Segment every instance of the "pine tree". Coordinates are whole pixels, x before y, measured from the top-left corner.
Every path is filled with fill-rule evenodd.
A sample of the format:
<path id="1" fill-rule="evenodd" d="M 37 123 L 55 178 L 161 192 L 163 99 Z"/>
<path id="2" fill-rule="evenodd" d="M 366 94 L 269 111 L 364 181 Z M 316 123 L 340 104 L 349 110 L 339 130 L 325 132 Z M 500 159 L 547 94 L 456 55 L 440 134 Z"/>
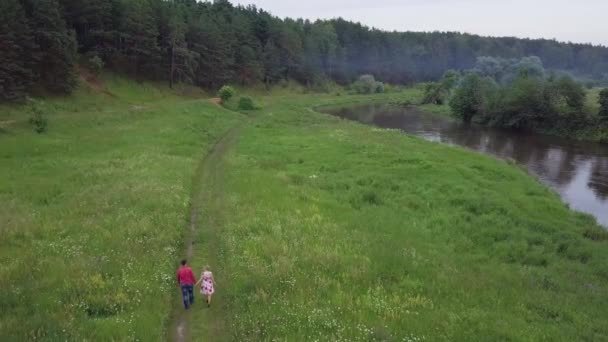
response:
<path id="1" fill-rule="evenodd" d="M 283 79 L 291 79 L 302 80 L 301 76 L 303 67 L 303 62 L 302 58 L 303 52 L 303 42 L 293 24 L 282 28 L 279 34 L 277 41 L 281 52 L 281 62 L 279 64 L 284 71 Z"/>
<path id="2" fill-rule="evenodd" d="M 150 4 L 144 0 L 123 0 L 124 14 L 122 24 L 120 28 L 120 36 L 119 50 L 125 60 L 126 65 L 119 66 L 124 70 L 132 73 L 139 77 L 146 75 L 155 75 L 161 55 L 161 51 L 158 45 L 159 32 L 155 20 Z"/>
<path id="3" fill-rule="evenodd" d="M 32 81 L 32 62 L 30 54 L 34 47 L 33 40 L 27 21 L 24 10 L 18 0 L 1 0 L 0 6 L 0 100 L 15 100 L 26 96 Z"/>
<path id="4" fill-rule="evenodd" d="M 307 62 L 318 72 L 325 72 L 330 75 L 333 71 L 332 70 L 333 61 L 336 57 L 336 52 L 338 43 L 335 30 L 331 24 L 323 22 L 317 22 L 317 23 L 310 25 L 305 42 L 305 53 L 308 60 Z"/>
<path id="5" fill-rule="evenodd" d="M 189 29 L 189 35 L 192 50 L 198 54 L 198 66 L 196 74 L 196 84 L 208 88 L 217 88 L 233 80 L 234 74 L 234 52 L 233 48 L 234 44 L 226 23 L 222 17 L 215 21 L 210 17 L 203 15 Z"/>
<path id="6" fill-rule="evenodd" d="M 165 44 L 165 49 L 168 61 L 169 69 L 169 79 L 170 87 L 173 87 L 174 81 L 192 83 L 194 79 L 196 70 L 198 66 L 197 60 L 200 56 L 195 52 L 190 50 L 187 45 L 186 38 L 186 27 L 184 22 L 178 16 L 176 12 L 169 20 L 167 30 L 168 28 L 167 38 Z"/>
<path id="7" fill-rule="evenodd" d="M 42 87 L 53 92 L 68 93 L 74 89 L 77 83 L 77 77 L 74 69 L 77 57 L 77 45 L 74 32 L 67 29 L 65 21 L 62 16 L 59 3 L 55 0 L 35 0 L 31 2 L 32 4 L 32 10 L 31 27 L 37 47 L 32 53 L 35 59 L 37 79 Z"/>
<path id="8" fill-rule="evenodd" d="M 263 54 L 264 76 L 264 82 L 267 86 L 271 84 L 275 83 L 281 80 L 286 71 L 284 66 L 281 65 L 281 52 L 272 40 L 268 40 L 264 48 Z"/>
<path id="9" fill-rule="evenodd" d="M 233 17 L 231 21 L 232 35 L 235 38 L 234 42 L 235 62 L 234 67 L 236 68 L 235 73 L 238 82 L 243 85 L 254 83 L 262 80 L 263 68 L 261 57 L 261 50 L 260 43 L 254 33 L 253 23 L 242 13 Z"/>
<path id="10" fill-rule="evenodd" d="M 114 20 L 116 0 L 60 0 L 65 10 L 66 21 L 76 32 L 80 52 L 85 53 L 93 53 L 101 56 L 107 59 L 111 56 L 115 47 L 115 35 Z"/>

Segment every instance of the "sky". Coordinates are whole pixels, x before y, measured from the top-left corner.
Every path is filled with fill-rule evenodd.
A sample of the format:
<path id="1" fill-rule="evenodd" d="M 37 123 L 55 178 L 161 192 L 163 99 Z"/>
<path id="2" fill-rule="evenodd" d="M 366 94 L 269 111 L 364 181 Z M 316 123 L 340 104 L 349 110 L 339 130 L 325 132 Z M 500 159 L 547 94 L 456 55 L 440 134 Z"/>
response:
<path id="1" fill-rule="evenodd" d="M 411 31 L 457 31 L 489 36 L 513 36 L 523 38 L 543 38 L 608 46 L 608 0 L 425 0 L 230 0 L 235 4 L 253 4 L 279 17 L 318 19 L 328 19 L 340 17 L 384 30 Z"/>

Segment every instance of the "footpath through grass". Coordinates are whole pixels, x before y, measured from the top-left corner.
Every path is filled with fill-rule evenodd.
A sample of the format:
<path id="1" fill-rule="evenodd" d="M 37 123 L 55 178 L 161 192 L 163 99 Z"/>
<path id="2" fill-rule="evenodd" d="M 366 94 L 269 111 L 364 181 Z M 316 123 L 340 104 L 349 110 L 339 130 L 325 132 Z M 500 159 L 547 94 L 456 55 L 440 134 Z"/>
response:
<path id="1" fill-rule="evenodd" d="M 49 133 L 35 134 L 28 123 L 29 107 L 0 107 L 0 120 L 3 124 L 0 134 L 0 289 L 0 341 L 44 340 L 48 341 L 117 340 L 157 341 L 166 338 L 168 320 L 177 293 L 174 272 L 183 251 L 183 241 L 188 225 L 192 180 L 197 166 L 208 150 L 228 129 L 243 120 L 243 116 L 223 110 L 205 101 L 178 97 L 167 89 L 111 78 L 107 84 L 108 90 L 116 97 L 84 89 L 69 98 L 49 100 L 42 106 L 49 119 Z"/>
<path id="2" fill-rule="evenodd" d="M 219 251 L 214 269 L 220 282 L 217 291 L 230 339 L 238 341 L 289 340 L 375 341 L 387 340 L 410 341 L 599 341 L 608 339 L 608 236 L 590 217 L 569 211 L 556 195 L 519 168 L 483 155 L 433 143 L 397 132 L 367 127 L 314 112 L 311 107 L 358 101 L 365 98 L 303 95 L 264 98 L 257 122 L 243 131 L 234 150 L 226 158 L 222 228 L 213 247 Z M 194 330 L 205 328 L 205 320 L 192 322 Z"/>

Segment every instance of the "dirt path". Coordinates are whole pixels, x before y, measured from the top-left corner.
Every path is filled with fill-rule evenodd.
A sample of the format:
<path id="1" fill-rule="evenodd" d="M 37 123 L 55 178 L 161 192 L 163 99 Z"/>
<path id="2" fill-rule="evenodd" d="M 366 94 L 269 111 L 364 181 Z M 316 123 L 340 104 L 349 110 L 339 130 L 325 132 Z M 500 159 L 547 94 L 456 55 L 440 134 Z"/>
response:
<path id="1" fill-rule="evenodd" d="M 223 200 L 223 177 L 225 166 L 224 157 L 237 139 L 239 132 L 250 121 L 246 121 L 229 130 L 216 144 L 200 164 L 195 174 L 190 212 L 189 228 L 185 244 L 186 256 L 196 268 L 202 263 L 216 266 L 219 249 L 217 238 L 222 224 L 223 216 L 222 204 Z M 197 340 L 223 340 L 222 336 L 227 336 L 226 326 L 222 312 L 221 296 L 215 296 L 213 305 L 211 309 L 204 308 L 203 300 L 195 288 L 196 303 L 189 311 L 184 310 L 180 302 L 176 301 L 170 333 L 170 340 L 179 342 Z M 192 326 L 196 324 L 197 332 L 196 338 L 192 336 Z M 221 287 L 222 275 L 216 273 L 216 280 Z M 196 323 L 191 323 L 192 319 L 197 319 Z M 197 276 L 200 270 L 194 269 Z"/>
<path id="2" fill-rule="evenodd" d="M 221 99 L 219 98 L 210 98 L 212 99 L 207 100 L 211 103 L 219 107 L 222 107 L 223 108 L 221 103 Z"/>
<path id="3" fill-rule="evenodd" d="M 88 85 L 90 88 L 96 92 L 105 94 L 112 97 L 116 97 L 116 95 L 110 92 L 106 87 L 102 80 L 100 79 L 89 70 L 82 66 L 77 66 L 77 70 L 81 81 Z"/>

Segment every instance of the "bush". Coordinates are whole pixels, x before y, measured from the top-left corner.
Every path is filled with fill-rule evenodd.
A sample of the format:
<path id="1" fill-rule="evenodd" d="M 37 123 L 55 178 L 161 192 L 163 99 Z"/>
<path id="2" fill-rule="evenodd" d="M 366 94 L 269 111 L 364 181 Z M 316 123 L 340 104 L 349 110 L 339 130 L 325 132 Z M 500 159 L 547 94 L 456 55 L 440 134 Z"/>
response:
<path id="1" fill-rule="evenodd" d="M 549 84 L 551 89 L 554 96 L 558 98 L 563 100 L 569 109 L 576 112 L 580 112 L 583 108 L 585 100 L 586 94 L 584 89 L 582 85 L 574 81 L 571 77 L 567 76 L 562 76 L 556 81 Z"/>
<path id="2" fill-rule="evenodd" d="M 373 75 L 361 75 L 357 81 L 353 83 L 352 88 L 357 94 L 362 94 L 383 93 L 384 91 L 384 83 L 376 81 Z"/>
<path id="3" fill-rule="evenodd" d="M 42 109 L 41 108 L 36 106 L 32 110 L 32 116 L 29 121 L 31 125 L 32 125 L 35 132 L 40 134 L 46 132 L 48 127 L 48 121 Z"/>
<path id="4" fill-rule="evenodd" d="M 222 103 L 224 103 L 228 101 L 233 97 L 235 96 L 236 92 L 234 88 L 230 86 L 226 85 L 219 90 L 218 95 L 220 98 Z"/>
<path id="5" fill-rule="evenodd" d="M 438 82 L 433 82 L 427 83 L 424 87 L 424 93 L 422 101 L 422 104 L 432 104 L 443 105 L 450 96 L 454 87 L 456 86 L 460 78 L 460 74 L 457 72 L 452 70 L 448 70 L 444 75 L 442 79 Z"/>
<path id="6" fill-rule="evenodd" d="M 376 82 L 374 92 L 377 93 L 384 93 L 385 89 L 384 84 L 381 82 Z"/>
<path id="7" fill-rule="evenodd" d="M 94 75 L 99 75 L 101 72 L 104 66 L 104 62 L 103 61 L 97 54 L 91 56 L 88 60 L 88 66 L 91 71 Z"/>
<path id="8" fill-rule="evenodd" d="M 460 118 L 467 123 L 471 122 L 474 117 L 484 113 L 484 104 L 487 102 L 484 96 L 484 86 L 482 78 L 479 75 L 471 73 L 464 77 L 460 85 L 456 90 L 449 104 L 451 108 L 453 115 Z"/>
<path id="9" fill-rule="evenodd" d="M 444 104 L 445 99 L 447 95 L 443 90 L 440 83 L 434 82 L 430 82 L 424 85 L 424 93 L 423 98 L 421 102 L 423 104 L 435 104 L 440 105 Z"/>
<path id="10" fill-rule="evenodd" d="M 240 110 L 252 110 L 256 109 L 256 107 L 254 103 L 252 98 L 247 96 L 244 96 L 239 99 L 238 108 Z"/>

